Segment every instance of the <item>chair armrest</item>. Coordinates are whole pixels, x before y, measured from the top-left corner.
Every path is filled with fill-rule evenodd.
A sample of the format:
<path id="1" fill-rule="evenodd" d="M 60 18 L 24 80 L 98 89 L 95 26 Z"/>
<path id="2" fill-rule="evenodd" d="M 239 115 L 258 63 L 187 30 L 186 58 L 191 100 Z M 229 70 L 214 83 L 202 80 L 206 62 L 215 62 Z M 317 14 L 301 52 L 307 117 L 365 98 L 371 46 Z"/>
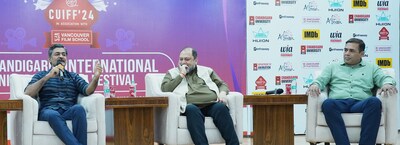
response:
<path id="1" fill-rule="evenodd" d="M 398 130 L 397 123 L 398 118 L 397 113 L 398 115 L 397 108 L 398 107 L 397 102 L 398 102 L 397 93 L 393 94 L 389 94 L 381 93 L 383 94 L 378 94 L 377 96 L 381 101 L 382 103 L 383 117 L 385 117 L 385 124 L 386 144 L 396 144 L 397 140 L 397 132 L 398 134 L 397 128 Z"/>
<path id="2" fill-rule="evenodd" d="M 106 143 L 105 136 L 106 138 L 106 132 L 105 113 L 105 97 L 101 94 L 95 93 L 97 94 L 92 94 L 88 96 L 82 96 L 80 95 L 78 99 L 78 104 L 82 105 L 85 109 L 87 117 L 87 119 L 94 119 L 97 121 L 97 125 L 98 131 L 97 130 L 98 137 L 97 137 L 99 145 L 105 145 Z"/>
<path id="3" fill-rule="evenodd" d="M 155 124 L 154 129 L 155 127 L 155 140 L 158 141 L 162 140 L 167 141 L 164 143 L 173 143 L 177 140 L 178 136 L 177 131 L 176 131 L 178 127 L 178 119 L 181 113 L 180 112 L 180 96 L 174 93 L 170 92 L 158 92 L 153 94 L 149 97 L 158 97 L 163 96 L 168 97 L 168 107 L 164 108 L 155 108 L 154 120 Z"/>
<path id="4" fill-rule="evenodd" d="M 323 102 L 323 101 L 327 99 L 327 93 L 325 92 L 320 92 L 322 93 L 318 96 L 313 96 L 309 95 L 308 97 L 307 110 L 307 114 L 306 133 L 306 139 L 308 142 L 312 142 L 315 143 L 316 141 L 316 134 L 317 118 L 318 112 L 321 111 L 321 106 Z"/>
<path id="5" fill-rule="evenodd" d="M 237 92 L 229 92 L 228 97 L 228 107 L 230 111 L 230 114 L 232 118 L 233 122 L 236 127 L 235 129 L 240 142 L 242 142 L 243 136 L 243 96 L 241 93 Z"/>
<path id="6" fill-rule="evenodd" d="M 21 111 L 10 111 L 10 116 L 12 116 L 10 121 L 11 127 L 13 131 L 11 136 L 13 136 L 12 142 L 16 144 L 31 144 L 32 139 L 33 125 L 35 121 L 38 121 L 38 109 L 39 109 L 37 100 L 36 100 L 30 96 L 23 94 L 19 94 L 14 98 L 11 99 L 22 99 L 23 103 L 23 110 Z"/>

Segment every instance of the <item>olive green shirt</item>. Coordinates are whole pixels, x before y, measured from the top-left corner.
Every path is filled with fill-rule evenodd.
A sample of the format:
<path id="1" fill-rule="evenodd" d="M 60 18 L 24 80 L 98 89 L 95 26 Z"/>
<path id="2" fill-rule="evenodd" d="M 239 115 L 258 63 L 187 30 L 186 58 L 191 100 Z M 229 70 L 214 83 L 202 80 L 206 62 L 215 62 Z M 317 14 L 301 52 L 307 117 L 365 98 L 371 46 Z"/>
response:
<path id="1" fill-rule="evenodd" d="M 206 84 L 204 80 L 200 78 L 197 74 L 197 68 L 192 71 L 193 72 L 187 73 L 185 77 L 188 84 L 188 91 L 186 94 L 187 103 L 190 104 L 205 104 L 216 101 L 217 99 L 217 92 L 212 91 Z M 168 72 L 164 78 L 162 82 L 161 89 L 164 92 L 173 92 L 176 87 L 180 84 L 183 79 L 179 74 L 176 78 L 172 78 L 171 74 Z M 220 77 L 213 71 L 210 76 L 211 80 L 217 85 L 220 92 L 222 91 L 229 92 L 229 89 L 226 83 L 220 79 Z"/>
<path id="2" fill-rule="evenodd" d="M 375 86 L 381 88 L 385 84 L 389 84 L 396 85 L 395 81 L 392 77 L 385 74 L 380 67 L 375 64 L 367 62 L 362 60 L 359 64 L 352 66 L 347 65 L 343 62 L 330 64 L 325 68 L 317 79 L 312 83 L 318 85 L 322 91 L 325 89 L 328 84 L 329 88 L 329 98 L 336 99 L 345 99 L 350 98 L 358 100 L 363 100 L 374 95 L 371 90 Z"/>

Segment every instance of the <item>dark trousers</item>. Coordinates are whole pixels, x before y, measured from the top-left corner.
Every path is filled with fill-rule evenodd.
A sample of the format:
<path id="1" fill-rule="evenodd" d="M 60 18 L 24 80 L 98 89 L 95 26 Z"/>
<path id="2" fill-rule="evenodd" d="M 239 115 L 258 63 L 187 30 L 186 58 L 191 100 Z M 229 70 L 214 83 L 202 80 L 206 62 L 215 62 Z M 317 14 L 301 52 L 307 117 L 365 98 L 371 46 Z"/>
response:
<path id="1" fill-rule="evenodd" d="M 322 107 L 322 112 L 324 113 L 326 121 L 331 131 L 331 133 L 337 145 L 350 145 L 348 136 L 343 119 L 340 113 L 363 113 L 361 124 L 361 131 L 360 136 L 359 145 L 375 145 L 380 122 L 381 118 L 381 114 L 382 108 L 381 102 L 378 98 L 374 97 L 369 97 L 369 98 L 361 101 L 353 99 L 328 99 L 323 102 Z"/>
<path id="2" fill-rule="evenodd" d="M 198 106 L 191 104 L 186 105 L 186 110 L 184 114 L 187 118 L 187 124 L 191 137 L 193 141 L 196 145 L 208 145 L 208 141 L 206 136 L 204 123 L 205 121 L 205 116 L 209 116 L 213 118 L 214 123 L 219 130 L 227 145 L 239 145 L 238 138 L 235 131 L 232 119 L 230 115 L 229 110 L 225 104 L 221 103 L 216 103 L 203 107 L 199 108 Z"/>
<path id="3" fill-rule="evenodd" d="M 39 120 L 44 121 L 48 121 L 49 124 L 54 131 L 57 136 L 67 145 L 87 145 L 87 126 L 86 113 L 84 109 L 81 105 L 78 104 L 71 107 L 71 108 L 67 110 L 61 109 L 61 108 L 57 110 L 49 109 L 42 109 L 39 114 Z M 71 132 L 67 126 L 66 121 L 67 120 L 72 120 L 73 132 Z"/>

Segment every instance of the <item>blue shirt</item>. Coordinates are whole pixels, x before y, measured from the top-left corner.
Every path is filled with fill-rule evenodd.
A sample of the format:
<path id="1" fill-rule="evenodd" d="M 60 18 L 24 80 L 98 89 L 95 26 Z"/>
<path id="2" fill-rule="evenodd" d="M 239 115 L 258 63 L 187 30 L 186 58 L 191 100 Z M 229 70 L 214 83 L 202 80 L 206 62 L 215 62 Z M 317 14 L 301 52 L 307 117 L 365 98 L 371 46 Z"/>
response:
<path id="1" fill-rule="evenodd" d="M 77 103 L 77 99 L 79 94 L 87 95 L 86 91 L 88 84 L 84 79 L 77 74 L 72 72 L 65 71 L 64 72 L 64 79 L 62 80 L 58 77 L 51 78 L 45 83 L 41 89 L 38 94 L 40 106 L 40 110 L 49 108 L 56 110 L 60 108 L 66 110 Z M 29 85 L 34 83 L 46 76 L 50 70 L 46 71 L 41 71 L 34 75 L 32 79 L 29 83 Z"/>
<path id="2" fill-rule="evenodd" d="M 317 79 L 313 83 L 317 84 L 323 91 L 328 84 L 329 88 L 329 98 L 336 99 L 345 99 L 350 98 L 358 100 L 363 100 L 373 95 L 371 89 L 376 86 L 380 88 L 385 84 L 389 84 L 396 85 L 396 83 L 392 77 L 384 74 L 381 68 L 375 64 L 366 62 L 362 60 L 359 64 L 352 66 L 347 65 L 343 62 L 330 64 L 325 68 Z"/>

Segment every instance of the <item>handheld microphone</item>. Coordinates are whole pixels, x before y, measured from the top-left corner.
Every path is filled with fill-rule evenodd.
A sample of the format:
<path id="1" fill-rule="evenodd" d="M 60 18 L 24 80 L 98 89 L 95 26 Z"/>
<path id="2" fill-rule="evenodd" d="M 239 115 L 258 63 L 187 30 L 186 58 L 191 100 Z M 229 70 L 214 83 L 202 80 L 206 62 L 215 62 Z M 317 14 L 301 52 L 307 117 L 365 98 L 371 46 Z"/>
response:
<path id="1" fill-rule="evenodd" d="M 272 94 L 282 94 L 284 92 L 283 89 L 280 88 L 278 89 L 267 91 L 266 92 L 267 95 Z"/>
<path id="2" fill-rule="evenodd" d="M 56 64 L 59 69 L 60 69 L 59 74 L 60 79 L 63 80 L 64 80 L 64 74 L 63 73 L 64 69 L 64 65 L 65 65 L 63 61 L 59 59 L 58 61 L 57 59 L 57 64 Z"/>

